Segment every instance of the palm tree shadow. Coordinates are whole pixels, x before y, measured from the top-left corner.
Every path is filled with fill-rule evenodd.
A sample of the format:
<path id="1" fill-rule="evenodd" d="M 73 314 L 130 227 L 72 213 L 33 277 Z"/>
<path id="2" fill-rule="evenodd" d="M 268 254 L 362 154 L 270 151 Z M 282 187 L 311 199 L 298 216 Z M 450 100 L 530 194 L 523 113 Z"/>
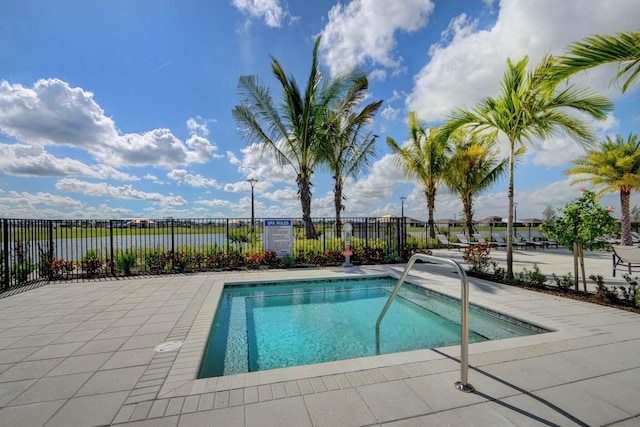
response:
<path id="1" fill-rule="evenodd" d="M 520 393 L 541 403 L 577 425 L 583 427 L 588 427 L 589 425 L 551 402 L 536 395 L 518 386 L 481 369 L 471 366 L 469 368 Z M 559 424 L 554 423 L 543 418 L 535 414 L 501 400 L 497 398 L 474 389 L 475 394 L 503 407 L 530 418 L 542 424 L 550 426 L 559 426 Z M 431 350 L 456 362 L 460 362 L 460 360 L 436 349 Z"/>

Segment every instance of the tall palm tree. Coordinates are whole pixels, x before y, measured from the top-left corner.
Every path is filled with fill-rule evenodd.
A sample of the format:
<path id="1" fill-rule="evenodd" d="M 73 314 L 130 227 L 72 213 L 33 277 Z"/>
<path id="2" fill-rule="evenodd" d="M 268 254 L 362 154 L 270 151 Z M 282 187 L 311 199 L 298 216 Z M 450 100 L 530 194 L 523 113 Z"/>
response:
<path id="1" fill-rule="evenodd" d="M 446 161 L 446 154 L 448 150 L 448 141 L 436 138 L 436 129 L 431 128 L 428 132 L 422 123 L 420 123 L 415 112 L 409 112 L 409 141 L 407 146 L 400 146 L 392 137 L 387 137 L 387 143 L 392 152 L 397 166 L 403 170 L 405 176 L 417 178 L 421 182 L 427 201 L 429 234 L 431 238 L 435 238 L 435 224 L 434 219 L 435 201 L 438 185 L 442 182 Z"/>
<path id="2" fill-rule="evenodd" d="M 608 63 L 620 63 L 614 81 L 625 79 L 622 88 L 623 93 L 627 90 L 632 82 L 640 75 L 640 33 L 634 32 L 628 33 L 617 33 L 617 35 L 596 35 L 586 38 L 582 41 L 572 43 L 567 47 L 565 55 L 558 57 L 559 62 L 557 66 L 553 68 L 553 74 L 560 79 L 566 78 L 577 72 Z"/>
<path id="3" fill-rule="evenodd" d="M 345 93 L 349 86 L 357 78 L 348 74 L 332 79 L 325 86 L 320 86 L 322 78 L 317 55 L 320 42 L 320 36 L 315 42 L 310 73 L 303 93 L 292 75 L 288 77 L 279 61 L 273 57 L 271 63 L 272 72 L 282 87 L 282 101 L 278 103 L 274 101 L 269 88 L 260 84 L 256 76 L 243 76 L 239 78 L 238 91 L 242 102 L 231 111 L 245 140 L 253 146 L 267 153 L 274 155 L 281 166 L 288 165 L 294 169 L 303 216 L 306 237 L 311 239 L 318 238 L 311 217 L 311 177 L 320 159 L 323 121 L 331 107 Z"/>
<path id="4" fill-rule="evenodd" d="M 604 119 L 607 112 L 613 109 L 613 105 L 608 99 L 585 88 L 577 88 L 571 85 L 559 87 L 560 80 L 550 81 L 549 70 L 554 64 L 552 57 L 545 57 L 532 72 L 527 73 L 528 57 L 525 57 L 515 64 L 508 60 L 499 96 L 495 98 L 488 97 L 482 100 L 470 111 L 460 109 L 456 110 L 442 127 L 438 138 L 447 140 L 453 132 L 460 128 L 466 128 L 472 131 L 487 134 L 491 137 L 499 135 L 506 137 L 509 145 L 508 221 L 507 254 L 507 276 L 513 278 L 513 219 L 515 152 L 526 141 L 535 137 L 546 138 L 557 132 L 562 132 L 576 139 L 579 143 L 588 144 L 593 141 L 592 132 L 584 120 L 580 117 L 569 114 L 570 110 L 598 119 Z"/>
<path id="5" fill-rule="evenodd" d="M 622 245 L 632 245 L 631 228 L 630 203 L 631 190 L 640 190 L 640 142 L 637 135 L 630 134 L 626 141 L 623 135 L 617 135 L 615 141 L 609 137 L 599 146 L 589 150 L 586 155 L 572 162 L 575 166 L 564 172 L 570 175 L 586 174 L 587 176 L 578 178 L 574 182 L 590 182 L 594 185 L 602 188 L 598 191 L 597 196 L 610 192 L 619 191 L 620 196 L 621 210 Z"/>
<path id="6" fill-rule="evenodd" d="M 473 197 L 494 185 L 507 171 L 508 163 L 508 158 L 500 160 L 496 140 L 482 140 L 476 135 L 458 131 L 452 137 L 454 148 L 453 154 L 447 164 L 444 180 L 449 189 L 460 197 L 463 205 L 463 210 L 469 235 L 473 235 Z"/>
<path id="7" fill-rule="evenodd" d="M 336 219 L 335 230 L 337 236 L 341 233 L 341 213 L 344 208 L 343 202 L 345 198 L 343 194 L 344 181 L 349 177 L 356 178 L 369 169 L 370 165 L 370 160 L 375 154 L 375 143 L 377 136 L 366 130 L 382 104 L 382 100 L 370 103 L 363 107 L 360 111 L 356 111 L 357 106 L 367 97 L 368 83 L 366 76 L 359 76 L 339 103 L 332 108 L 328 115 L 322 135 L 323 141 L 320 167 L 325 166 L 332 174 L 334 181 L 334 202 Z"/>

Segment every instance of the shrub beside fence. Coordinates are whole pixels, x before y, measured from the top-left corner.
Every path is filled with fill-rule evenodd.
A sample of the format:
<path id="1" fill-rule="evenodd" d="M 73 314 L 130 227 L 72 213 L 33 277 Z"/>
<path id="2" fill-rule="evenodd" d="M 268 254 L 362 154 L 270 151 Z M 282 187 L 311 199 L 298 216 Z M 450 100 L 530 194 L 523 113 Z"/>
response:
<path id="1" fill-rule="evenodd" d="M 97 277 L 227 269 L 240 267 L 253 268 L 268 266 L 299 264 L 340 264 L 343 260 L 344 238 L 334 232 L 335 220 L 331 218 L 314 218 L 318 239 L 306 240 L 302 220 L 293 219 L 293 254 L 280 260 L 273 254 L 265 253 L 262 239 L 264 219 L 256 219 L 252 228 L 250 219 L 169 219 L 121 220 L 62 220 L 0 219 L 2 244 L 0 248 L 0 292 L 34 282 L 56 280 L 74 280 Z M 352 261 L 371 262 L 398 261 L 410 251 L 406 248 L 424 248 L 429 246 L 424 227 L 412 227 L 400 218 L 359 218 L 342 218 L 342 224 L 349 222 L 353 227 L 351 246 L 354 252 Z"/>

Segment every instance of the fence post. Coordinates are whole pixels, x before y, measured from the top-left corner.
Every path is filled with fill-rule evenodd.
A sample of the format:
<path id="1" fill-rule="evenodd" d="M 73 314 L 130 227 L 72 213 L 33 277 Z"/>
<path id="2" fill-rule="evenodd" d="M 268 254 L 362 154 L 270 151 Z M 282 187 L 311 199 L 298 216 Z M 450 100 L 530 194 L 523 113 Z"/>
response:
<path id="1" fill-rule="evenodd" d="M 111 273 L 114 277 L 115 275 L 115 268 L 114 249 L 114 245 L 113 224 L 113 220 L 109 220 L 110 242 L 110 253 L 111 265 L 110 267 Z"/>
<path id="2" fill-rule="evenodd" d="M 402 237 L 401 220 L 400 218 L 396 218 L 397 237 L 396 254 L 400 255 L 400 249 L 402 242 Z"/>
<path id="3" fill-rule="evenodd" d="M 229 231 L 229 220 L 227 217 L 226 222 L 226 239 L 227 247 L 225 252 L 230 252 L 230 248 Z"/>
<path id="4" fill-rule="evenodd" d="M 175 250 L 175 244 L 174 225 L 174 220 L 175 219 L 171 218 L 171 244 L 172 264 L 172 269 L 176 268 L 175 267 L 175 255 L 176 257 Z"/>
<path id="5" fill-rule="evenodd" d="M 49 266 L 51 266 L 54 258 L 54 250 L 53 229 L 53 221 L 51 220 L 47 220 L 48 224 L 49 244 L 49 257 L 48 262 Z"/>
<path id="6" fill-rule="evenodd" d="M 10 285 L 9 256 L 9 238 L 8 219 L 3 219 L 3 273 L 3 288 L 5 291 L 9 289 Z"/>

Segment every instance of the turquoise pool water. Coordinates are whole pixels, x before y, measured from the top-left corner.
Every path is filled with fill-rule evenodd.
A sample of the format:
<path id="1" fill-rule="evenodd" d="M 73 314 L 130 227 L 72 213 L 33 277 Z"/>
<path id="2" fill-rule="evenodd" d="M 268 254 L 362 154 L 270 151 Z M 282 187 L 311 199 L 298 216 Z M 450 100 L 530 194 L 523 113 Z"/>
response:
<path id="1" fill-rule="evenodd" d="M 243 286 L 225 286 L 216 315 L 198 377 L 203 378 L 384 354 L 460 344 L 460 302 L 408 283 L 404 284 L 381 324 L 380 339 L 380 353 L 376 353 L 375 323 L 395 284 L 395 279 L 388 277 L 355 279 Z M 535 334 L 543 331 L 538 328 L 492 313 L 471 308 L 469 316 L 469 343 Z"/>

